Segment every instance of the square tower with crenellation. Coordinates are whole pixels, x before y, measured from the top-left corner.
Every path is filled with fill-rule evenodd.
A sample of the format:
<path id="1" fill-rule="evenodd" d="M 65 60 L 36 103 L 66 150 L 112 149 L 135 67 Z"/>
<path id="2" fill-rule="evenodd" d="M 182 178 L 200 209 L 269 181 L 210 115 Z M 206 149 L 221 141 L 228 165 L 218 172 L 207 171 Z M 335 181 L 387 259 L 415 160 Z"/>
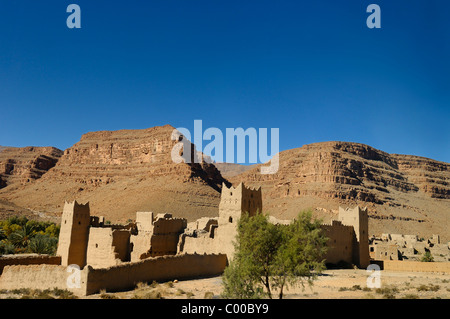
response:
<path id="1" fill-rule="evenodd" d="M 352 249 L 353 255 L 353 262 L 362 268 L 366 268 L 370 262 L 369 250 L 368 229 L 368 217 L 367 208 L 361 208 L 357 205 L 354 209 L 346 208 L 339 207 L 339 220 L 345 225 L 353 226 L 354 230 L 355 236 Z"/>
<path id="2" fill-rule="evenodd" d="M 219 206 L 219 217 L 218 224 L 219 226 L 233 223 L 237 223 L 241 216 L 244 212 L 249 214 L 249 216 L 253 216 L 258 213 L 262 213 L 262 197 L 261 186 L 257 189 L 248 188 L 242 182 L 237 186 L 228 188 L 224 183 L 222 186 L 221 200 Z"/>
<path id="3" fill-rule="evenodd" d="M 89 203 L 83 204 L 79 204 L 75 201 L 70 203 L 66 202 L 65 203 L 61 220 L 61 225 L 57 251 L 57 255 L 61 256 L 61 264 L 64 266 L 75 264 L 82 268 L 86 265 L 86 260 L 89 235 L 89 229 L 91 220 Z"/>

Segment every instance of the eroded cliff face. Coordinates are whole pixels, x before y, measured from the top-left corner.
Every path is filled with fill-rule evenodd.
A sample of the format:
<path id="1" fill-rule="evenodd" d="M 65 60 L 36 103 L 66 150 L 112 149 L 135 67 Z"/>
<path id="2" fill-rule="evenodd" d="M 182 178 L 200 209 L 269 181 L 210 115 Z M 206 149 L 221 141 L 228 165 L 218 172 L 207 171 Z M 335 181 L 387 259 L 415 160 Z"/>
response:
<path id="1" fill-rule="evenodd" d="M 366 145 L 346 142 L 326 142 L 307 145 L 300 148 L 280 152 L 280 164 L 278 172 L 272 175 L 261 175 L 258 166 L 231 179 L 236 182 L 244 181 L 269 185 L 273 188 L 269 191 L 273 196 L 285 196 L 294 197 L 304 195 L 311 195 L 323 198 L 351 199 L 380 204 L 396 200 L 389 195 L 392 191 L 407 193 L 422 193 L 434 198 L 450 199 L 450 168 L 449 164 L 415 156 L 401 155 L 391 155 Z"/>
<path id="2" fill-rule="evenodd" d="M 63 153 L 62 151 L 53 147 L 0 147 L 0 188 L 8 186 L 15 187 L 13 186 L 24 185 L 32 181 L 40 178 L 49 170 L 54 167 Z"/>
<path id="3" fill-rule="evenodd" d="M 391 156 L 396 162 L 399 171 L 407 177 L 409 181 L 415 185 L 418 189 L 433 198 L 450 199 L 450 165 L 446 163 L 440 162 L 417 156 L 392 154 Z"/>
<path id="4" fill-rule="evenodd" d="M 114 221 L 125 221 L 130 218 L 134 218 L 136 211 L 148 210 L 157 213 L 171 213 L 175 216 L 180 215 L 193 218 L 216 215 L 220 198 L 220 190 L 222 182 L 226 182 L 214 165 L 203 162 L 190 164 L 184 163 L 177 164 L 172 161 L 171 152 L 178 140 L 172 140 L 173 126 L 167 125 L 148 129 L 92 132 L 83 135 L 80 141 L 65 151 L 55 167 L 38 181 L 26 187 L 0 195 L 17 205 L 50 212 L 59 212 L 65 200 L 90 201 L 92 213 L 96 215 L 103 215 Z"/>
<path id="5" fill-rule="evenodd" d="M 429 231 L 435 230 L 438 234 L 448 233 L 448 223 L 450 211 L 450 164 L 416 156 L 389 154 L 364 144 L 345 142 L 325 142 L 306 145 L 300 148 L 280 152 L 278 173 L 271 175 L 260 175 L 260 167 L 256 167 L 236 176 L 229 178 L 233 185 L 242 181 L 253 187 L 262 186 L 265 209 L 275 216 L 283 219 L 292 218 L 302 209 L 312 209 L 318 211 L 320 216 L 327 219 L 336 214 L 339 205 L 348 206 L 360 205 L 368 206 L 372 219 L 372 234 L 385 228 L 384 232 L 395 231 L 406 233 L 410 232 L 414 233 L 417 229 L 430 226 Z M 408 225 L 394 225 L 400 221 L 410 221 Z"/>
<path id="6" fill-rule="evenodd" d="M 203 162 L 195 164 L 174 163 L 170 155 L 177 140 L 172 140 L 173 126 L 168 125 L 142 130 L 101 131 L 84 134 L 80 141 L 63 152 L 52 148 L 36 157 L 31 156 L 36 149 L 24 151 L 20 161 L 16 157 L 13 170 L 10 163 L 1 158 L 13 158 L 6 151 L 0 152 L 1 169 L 0 180 L 0 211 L 3 204 L 11 214 L 22 209 L 29 212 L 39 211 L 58 216 L 61 212 L 64 201 L 90 202 L 92 214 L 103 216 L 114 222 L 124 222 L 135 217 L 136 211 L 152 211 L 156 213 L 171 213 L 175 217 L 183 217 L 191 221 L 201 217 L 217 216 L 222 182 L 228 183 L 213 164 Z M 416 234 L 428 237 L 434 234 L 440 234 L 443 241 L 450 240 L 448 227 L 450 210 L 450 164 L 416 156 L 389 154 L 363 144 L 347 142 L 323 142 L 281 152 L 278 173 L 271 175 L 260 175 L 260 165 L 253 166 L 241 174 L 230 174 L 228 180 L 235 184 L 242 182 L 251 187 L 262 187 L 264 211 L 280 219 L 293 219 L 301 210 L 311 209 L 326 222 L 336 217 L 339 206 L 368 206 L 370 234 L 393 233 Z"/>
<path id="7" fill-rule="evenodd" d="M 118 180 L 139 177 L 143 179 L 163 177 L 173 181 L 186 182 L 198 181 L 215 186 L 220 186 L 223 180 L 218 170 L 211 164 L 205 162 L 189 164 L 183 163 L 179 165 L 173 162 L 171 155 L 172 149 L 178 141 L 171 138 L 174 128 L 169 125 L 141 130 L 129 130 L 93 132 L 83 135 L 80 141 L 70 148 L 65 150 L 60 162 L 55 168 L 53 173 L 48 178 L 67 176 L 73 177 L 82 184 L 91 185 L 105 185 Z"/>

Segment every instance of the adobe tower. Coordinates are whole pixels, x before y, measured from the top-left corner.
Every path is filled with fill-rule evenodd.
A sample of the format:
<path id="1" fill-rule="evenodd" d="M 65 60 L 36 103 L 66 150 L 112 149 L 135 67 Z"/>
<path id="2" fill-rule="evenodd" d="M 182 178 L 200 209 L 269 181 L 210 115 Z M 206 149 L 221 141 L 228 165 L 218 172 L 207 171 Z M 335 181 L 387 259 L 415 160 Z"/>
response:
<path id="1" fill-rule="evenodd" d="M 353 263 L 358 265 L 361 268 L 365 268 L 369 265 L 370 261 L 369 253 L 368 232 L 368 219 L 367 208 L 361 208 L 358 206 L 352 209 L 349 208 L 345 209 L 339 206 L 339 220 L 345 225 L 353 226 L 355 236 L 352 249 L 353 255 Z"/>
<path id="2" fill-rule="evenodd" d="M 89 236 L 90 218 L 90 214 L 89 203 L 84 204 L 79 204 L 75 201 L 71 203 L 65 202 L 61 222 L 61 226 L 57 251 L 57 255 L 61 256 L 61 264 L 64 266 L 75 264 L 82 268 L 86 265 L 87 248 Z"/>
<path id="3" fill-rule="evenodd" d="M 240 219 L 242 213 L 247 212 L 251 217 L 258 213 L 262 213 L 262 197 L 261 186 L 257 189 L 247 188 L 242 182 L 236 187 L 227 188 L 224 183 L 222 186 L 221 200 L 219 206 L 219 216 L 218 225 L 220 226 L 235 223 Z"/>

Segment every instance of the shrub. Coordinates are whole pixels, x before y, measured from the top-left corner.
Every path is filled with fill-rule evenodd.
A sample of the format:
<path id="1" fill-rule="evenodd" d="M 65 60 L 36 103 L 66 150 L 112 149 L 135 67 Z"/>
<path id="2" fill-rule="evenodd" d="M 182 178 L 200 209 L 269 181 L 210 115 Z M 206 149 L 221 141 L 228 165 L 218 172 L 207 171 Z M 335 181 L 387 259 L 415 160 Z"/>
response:
<path id="1" fill-rule="evenodd" d="M 441 286 L 437 285 L 430 284 L 429 286 L 423 285 L 419 285 L 421 286 L 417 287 L 417 291 L 431 291 L 435 292 L 439 290 Z"/>
<path id="2" fill-rule="evenodd" d="M 407 294 L 402 298 L 405 299 L 419 299 L 419 296 L 414 294 Z"/>
<path id="3" fill-rule="evenodd" d="M 182 295 L 187 293 L 185 291 L 181 289 L 177 289 L 176 293 L 174 293 L 178 296 L 181 296 Z"/>
<path id="4" fill-rule="evenodd" d="M 0 255 L 7 254 L 14 254 L 16 250 L 16 247 L 10 242 L 5 240 L 0 242 Z"/>
<path id="5" fill-rule="evenodd" d="M 214 293 L 209 291 L 207 292 L 205 292 L 204 297 L 204 299 L 212 299 L 214 297 Z"/>
<path id="6" fill-rule="evenodd" d="M 421 259 L 422 262 L 433 262 L 434 260 L 433 256 L 432 256 L 430 251 L 427 250 Z"/>
<path id="7" fill-rule="evenodd" d="M 195 295 L 191 292 L 187 292 L 186 294 L 187 298 L 191 298 Z"/>
<path id="8" fill-rule="evenodd" d="M 143 296 L 143 299 L 163 299 L 162 296 L 161 292 L 159 291 L 151 291 L 147 293 Z"/>
<path id="9" fill-rule="evenodd" d="M 112 294 L 105 293 L 101 293 L 100 296 L 101 299 L 118 299 L 118 297 Z"/>

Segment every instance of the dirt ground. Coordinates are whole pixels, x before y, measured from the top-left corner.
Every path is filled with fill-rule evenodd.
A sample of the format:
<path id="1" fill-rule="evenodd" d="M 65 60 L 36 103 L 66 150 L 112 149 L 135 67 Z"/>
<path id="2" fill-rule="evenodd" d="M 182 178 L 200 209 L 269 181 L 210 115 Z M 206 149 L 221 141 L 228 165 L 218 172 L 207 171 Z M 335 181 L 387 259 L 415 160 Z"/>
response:
<path id="1" fill-rule="evenodd" d="M 433 273 L 381 271 L 377 273 L 380 275 L 379 287 L 368 287 L 368 279 L 371 274 L 365 270 L 353 269 L 341 269 L 339 270 L 327 270 L 320 275 L 312 287 L 306 285 L 304 289 L 300 286 L 290 288 L 284 292 L 284 299 L 450 299 L 450 274 Z M 139 283 L 134 290 L 119 292 L 109 292 L 103 291 L 97 294 L 77 298 L 90 299 L 202 299 L 221 298 L 222 288 L 222 278 L 220 276 L 208 278 L 191 280 L 173 281 L 158 283 Z M 70 292 L 62 290 L 49 292 L 41 291 L 31 291 L 26 289 L 14 291 L 0 291 L 0 299 L 65 299 L 74 297 Z M 278 298 L 277 292 L 273 292 L 274 298 Z M 369 285 L 377 283 L 369 280 Z"/>
<path id="2" fill-rule="evenodd" d="M 382 271 L 380 273 L 380 288 L 368 288 L 367 283 L 368 278 L 371 274 L 364 270 L 345 269 L 343 270 L 327 270 L 315 281 L 312 287 L 306 285 L 304 289 L 300 286 L 285 291 L 284 298 L 289 299 L 361 299 L 381 299 L 385 298 L 392 299 L 431 299 L 435 298 L 450 299 L 450 274 Z M 169 282 L 165 283 L 141 284 L 135 290 L 126 292 L 97 294 L 86 297 L 90 299 L 103 298 L 118 298 L 122 299 L 141 298 L 165 298 L 169 299 L 176 298 L 182 299 L 191 298 L 199 299 L 208 298 L 219 298 L 222 291 L 222 280 L 220 276 L 211 278 Z"/>

